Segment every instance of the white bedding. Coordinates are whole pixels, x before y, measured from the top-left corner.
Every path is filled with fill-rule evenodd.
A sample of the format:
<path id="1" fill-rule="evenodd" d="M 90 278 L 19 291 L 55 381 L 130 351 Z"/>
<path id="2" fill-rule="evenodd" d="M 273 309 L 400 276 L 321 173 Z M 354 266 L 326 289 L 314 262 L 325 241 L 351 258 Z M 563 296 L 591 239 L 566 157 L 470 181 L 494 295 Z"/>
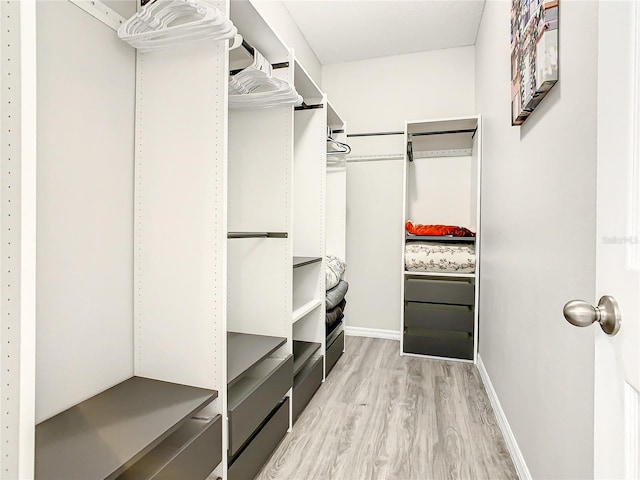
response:
<path id="1" fill-rule="evenodd" d="M 475 273 L 475 244 L 457 243 L 419 242 L 407 242 L 405 250 L 405 267 L 407 271 L 445 273 Z"/>

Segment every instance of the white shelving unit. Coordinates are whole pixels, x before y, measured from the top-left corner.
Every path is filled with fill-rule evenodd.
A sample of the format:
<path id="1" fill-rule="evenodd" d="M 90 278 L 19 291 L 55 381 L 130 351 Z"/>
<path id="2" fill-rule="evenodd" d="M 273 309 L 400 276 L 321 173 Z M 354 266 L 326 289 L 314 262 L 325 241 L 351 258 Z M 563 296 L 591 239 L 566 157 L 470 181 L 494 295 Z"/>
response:
<path id="1" fill-rule="evenodd" d="M 226 214 L 217 207 L 224 204 L 226 176 L 226 101 L 227 50 L 224 42 L 212 41 L 146 53 L 138 52 L 117 37 L 116 27 L 136 10 L 136 2 L 116 2 L 113 9 L 97 0 L 79 7 L 71 2 L 3 2 L 2 198 L 14 204 L 2 210 L 16 220 L 2 222 L 3 234 L 16 255 L 3 244 L 2 372 L 3 382 L 2 478 L 108 478 L 149 469 L 157 471 L 177 460 L 173 451 L 179 447 L 197 474 L 209 473 L 220 464 L 222 455 L 222 407 L 218 393 L 224 388 L 225 302 L 219 300 L 226 289 Z M 202 446 L 213 452 L 207 460 L 190 456 Z M 228 12 L 227 2 L 215 2 L 221 12 Z M 24 133 L 12 125 L 17 122 L 24 126 Z M 210 420 L 193 422 L 192 415 Z"/>
<path id="2" fill-rule="evenodd" d="M 303 98 L 303 104 L 294 108 L 294 131 L 293 140 L 294 150 L 292 183 L 293 187 L 293 281 L 292 296 L 294 308 L 292 319 L 292 332 L 294 343 L 294 380 L 292 414 L 294 422 L 324 379 L 324 326 L 325 312 L 324 289 L 325 247 L 325 177 L 324 160 L 326 153 L 326 97 L 301 64 L 296 58 L 294 64 L 294 82 L 296 90 Z"/>
<path id="3" fill-rule="evenodd" d="M 309 108 L 296 110 L 290 105 L 257 109 L 229 110 L 228 72 L 251 64 L 251 52 L 243 47 L 229 51 L 228 42 L 204 41 L 142 53 L 119 39 L 115 29 L 138 9 L 136 2 L 63 2 L 2 2 L 0 10 L 3 19 L 1 72 L 2 238 L 2 383 L 1 478 L 152 478 L 170 463 L 190 479 L 210 475 L 230 480 L 254 477 L 324 378 L 324 286 L 327 99 L 289 49 L 249 2 L 213 2 L 232 21 L 245 40 L 275 65 L 274 76 L 295 86 Z M 188 453 L 204 449 L 212 454 L 205 456 Z"/>
<path id="4" fill-rule="evenodd" d="M 327 249 L 327 255 L 333 255 L 346 261 L 346 193 L 347 171 L 346 154 L 331 154 L 330 151 L 336 149 L 328 147 L 328 152 L 326 158 L 326 213 L 327 223 L 326 227 Z M 325 327 L 325 346 L 326 374 L 330 371 L 344 351 L 344 320 L 343 320 L 328 333 Z M 327 121 L 328 131 L 334 140 L 345 143 L 347 139 L 346 124 L 338 114 L 332 105 L 328 101 L 327 106 Z M 345 272 L 345 280 L 349 274 Z"/>
<path id="5" fill-rule="evenodd" d="M 227 394 L 228 442 L 225 452 L 227 466 L 226 479 L 253 478 L 291 425 L 291 390 L 293 382 L 292 310 L 292 218 L 293 108 L 290 104 L 266 108 L 229 109 L 227 208 L 228 220 L 228 275 L 227 310 L 228 341 L 227 348 Z M 230 18 L 246 42 L 243 46 L 230 51 L 230 70 L 234 71 L 251 65 L 256 50 L 270 63 L 281 67 L 273 70 L 273 75 L 290 84 L 294 83 L 293 53 L 271 29 L 250 2 L 231 2 Z"/>
<path id="6" fill-rule="evenodd" d="M 400 348 L 401 355 L 419 355 L 476 362 L 478 346 L 478 313 L 481 224 L 480 216 L 481 164 L 481 143 L 482 133 L 480 116 L 461 118 L 405 122 L 405 142 L 411 142 L 411 147 L 405 155 L 404 196 L 403 202 L 404 220 L 422 224 L 456 225 L 465 227 L 476 233 L 475 239 L 462 239 L 457 241 L 475 246 L 475 271 L 471 273 L 407 271 L 404 264 L 405 247 L 408 242 L 418 240 L 436 241 L 445 245 L 457 239 L 445 237 L 411 237 L 402 232 L 402 283 L 401 290 L 403 297 L 400 328 L 403 333 Z"/>

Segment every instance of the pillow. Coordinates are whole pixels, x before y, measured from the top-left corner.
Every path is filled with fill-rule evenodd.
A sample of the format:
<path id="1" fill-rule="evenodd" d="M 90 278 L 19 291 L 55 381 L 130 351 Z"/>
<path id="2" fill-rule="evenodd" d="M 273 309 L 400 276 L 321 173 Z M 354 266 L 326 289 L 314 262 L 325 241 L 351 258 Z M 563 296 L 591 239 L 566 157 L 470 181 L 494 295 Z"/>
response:
<path id="1" fill-rule="evenodd" d="M 329 290 L 337 285 L 342 278 L 344 274 L 346 267 L 344 261 L 332 255 L 326 255 L 326 290 Z"/>

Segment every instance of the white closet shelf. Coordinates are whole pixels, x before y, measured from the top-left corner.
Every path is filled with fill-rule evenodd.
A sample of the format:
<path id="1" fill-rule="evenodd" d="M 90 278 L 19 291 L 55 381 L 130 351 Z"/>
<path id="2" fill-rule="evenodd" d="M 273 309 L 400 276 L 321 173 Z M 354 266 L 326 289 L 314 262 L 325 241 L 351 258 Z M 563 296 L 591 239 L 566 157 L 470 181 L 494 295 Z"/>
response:
<path id="1" fill-rule="evenodd" d="M 475 243 L 477 237 L 467 237 L 445 236 L 425 236 L 409 234 L 406 234 L 406 241 L 430 241 L 435 242 L 458 243 Z"/>
<path id="2" fill-rule="evenodd" d="M 312 299 L 299 304 L 298 302 L 294 302 L 293 319 L 293 323 L 295 323 L 306 315 L 322 305 L 322 300 L 316 299 Z"/>
<path id="3" fill-rule="evenodd" d="M 276 350 L 286 343 L 286 338 L 230 332 L 227 332 L 227 381 L 229 388 L 244 375 L 243 374 L 267 357 Z"/>
<path id="4" fill-rule="evenodd" d="M 334 129 L 340 129 L 344 128 L 344 121 L 340 117 L 332 106 L 331 102 L 327 101 L 327 124 Z"/>
<path id="5" fill-rule="evenodd" d="M 230 3 L 230 19 L 237 28 L 239 33 L 244 37 L 249 44 L 254 45 L 259 48 L 260 52 L 273 63 L 285 62 L 289 60 L 289 49 L 283 41 L 273 30 L 268 23 L 249 1 L 234 1 Z"/>
<path id="6" fill-rule="evenodd" d="M 294 81 L 295 87 L 298 93 L 303 96 L 304 102 L 308 105 L 320 103 L 323 101 L 323 94 L 321 90 L 314 81 L 303 66 L 302 66 L 297 59 L 294 62 Z"/>
<path id="7" fill-rule="evenodd" d="M 322 257 L 308 257 L 294 256 L 293 259 L 293 268 L 296 268 L 312 264 L 317 262 L 321 262 L 322 261 Z"/>
<path id="8" fill-rule="evenodd" d="M 84 478 L 114 479 L 148 453 L 187 421 L 192 415 L 217 398 L 217 391 L 134 376 L 104 391 L 37 425 L 35 435 L 36 439 L 35 476 L 41 478 L 79 479 Z"/>
<path id="9" fill-rule="evenodd" d="M 443 277 L 466 278 L 475 278 L 477 274 L 473 273 L 453 273 L 445 272 L 441 273 L 435 272 L 422 272 L 408 271 L 404 271 L 404 276 L 410 276 Z"/>

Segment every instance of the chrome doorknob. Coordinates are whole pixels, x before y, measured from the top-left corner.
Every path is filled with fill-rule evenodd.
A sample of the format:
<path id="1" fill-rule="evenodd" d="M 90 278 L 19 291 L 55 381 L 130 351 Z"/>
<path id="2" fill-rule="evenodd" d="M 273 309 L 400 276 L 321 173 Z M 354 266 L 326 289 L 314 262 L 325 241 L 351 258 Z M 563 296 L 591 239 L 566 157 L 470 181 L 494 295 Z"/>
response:
<path id="1" fill-rule="evenodd" d="M 590 304 L 581 300 L 573 300 L 564 305 L 563 314 L 567 321 L 573 325 L 580 327 L 585 327 L 590 325 L 595 322 L 599 323 L 603 331 L 608 335 L 613 336 L 619 331 L 621 323 L 621 314 L 616 300 L 610 296 L 604 296 L 600 298 L 598 306 L 594 307 Z"/>

